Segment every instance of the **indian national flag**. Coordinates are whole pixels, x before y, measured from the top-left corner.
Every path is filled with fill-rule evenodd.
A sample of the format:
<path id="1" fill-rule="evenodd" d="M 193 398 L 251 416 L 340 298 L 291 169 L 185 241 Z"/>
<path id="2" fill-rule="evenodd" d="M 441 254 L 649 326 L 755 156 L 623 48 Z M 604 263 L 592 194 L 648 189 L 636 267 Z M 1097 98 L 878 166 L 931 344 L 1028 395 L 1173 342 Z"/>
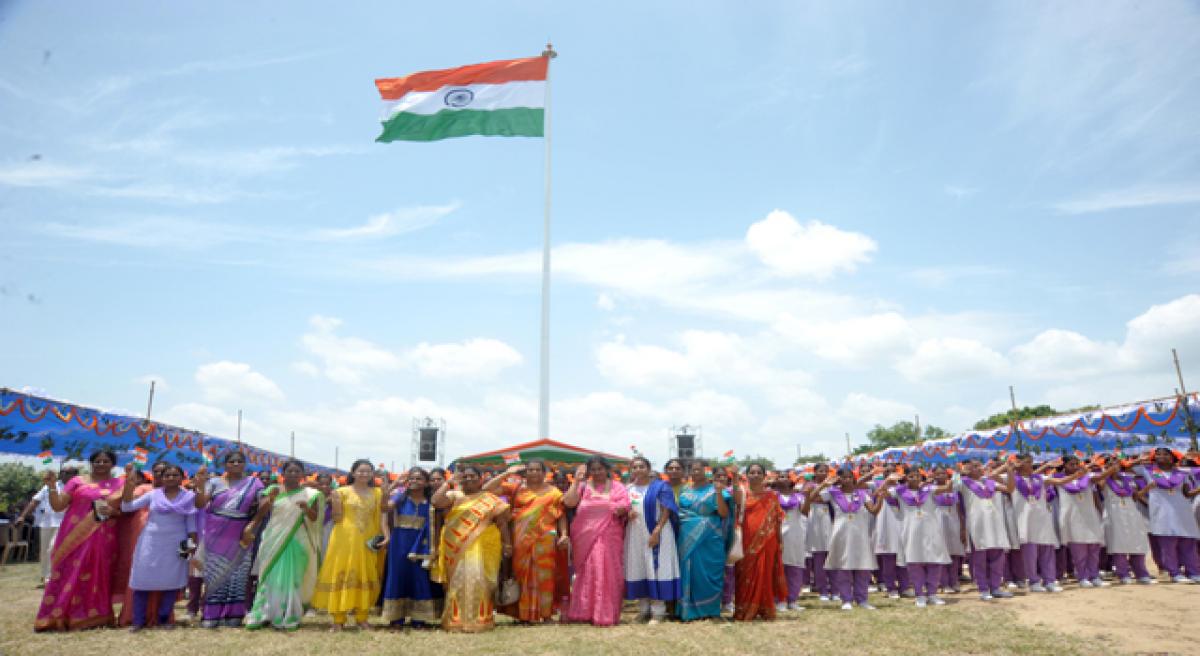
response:
<path id="1" fill-rule="evenodd" d="M 38 456 L 41 460 L 43 465 L 51 465 L 53 462 L 53 456 L 52 451 L 48 450 L 38 454 Z"/>
<path id="2" fill-rule="evenodd" d="M 507 465 L 511 465 L 520 462 L 521 458 L 519 452 L 510 452 L 502 454 L 503 462 Z"/>
<path id="3" fill-rule="evenodd" d="M 134 449 L 133 462 L 139 468 L 147 463 L 148 459 L 148 450 L 139 446 Z"/>
<path id="4" fill-rule="evenodd" d="M 544 114 L 548 57 L 538 57 L 497 61 L 441 70 L 414 73 L 404 77 L 379 79 L 375 81 L 385 105 L 382 121 L 383 131 L 376 141 L 430 141 L 470 135 L 540 137 L 544 135 Z"/>

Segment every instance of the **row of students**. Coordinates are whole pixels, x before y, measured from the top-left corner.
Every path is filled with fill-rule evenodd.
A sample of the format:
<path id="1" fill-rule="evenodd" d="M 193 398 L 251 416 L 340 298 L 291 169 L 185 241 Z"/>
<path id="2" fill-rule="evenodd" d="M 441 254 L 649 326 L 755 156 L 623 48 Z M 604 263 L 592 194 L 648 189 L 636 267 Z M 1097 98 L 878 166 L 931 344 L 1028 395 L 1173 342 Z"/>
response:
<path id="1" fill-rule="evenodd" d="M 643 457 L 633 460 L 629 485 L 613 480 L 610 464 L 597 457 L 576 472 L 565 491 L 547 482 L 545 464 L 537 460 L 486 481 L 478 468 L 464 467 L 451 479 L 414 468 L 395 490 L 378 488 L 370 461 L 355 461 L 347 484 L 327 493 L 306 484 L 303 465 L 288 461 L 279 482 L 263 489 L 237 476 L 240 453 L 225 458 L 226 475 L 213 481 L 202 470 L 193 481 L 197 493 L 184 489 L 181 469 L 163 464 L 155 471 L 155 486 L 141 492 L 132 467 L 123 480 L 111 477 L 112 453 L 94 453 L 91 472 L 49 495 L 52 507 L 66 511 L 36 629 L 85 628 L 113 623 L 111 597 L 120 549 L 110 516 L 143 512 L 146 520 L 133 547 L 128 579 L 130 620 L 136 630 L 155 622 L 168 627 L 177 592 L 188 585 L 189 564 L 202 557 L 204 607 L 218 606 L 217 614 L 241 611 L 247 628 L 295 629 L 309 607 L 327 610 L 337 631 L 351 619 L 362 628 L 381 599 L 387 623 L 477 632 L 492 627 L 496 610 L 524 622 L 544 622 L 559 614 L 567 621 L 617 624 L 623 600 L 637 600 L 640 620 L 655 622 L 674 616 L 685 621 L 721 616 L 725 592 L 732 588 L 733 620 L 769 619 L 796 606 L 802 587 L 809 585 L 822 601 L 837 596 L 844 609 L 871 608 L 867 595 L 873 579 L 891 597 L 911 589 L 918 605 L 942 605 L 939 589 L 955 590 L 965 555 L 982 599 L 1010 597 L 1004 583 L 1028 582 L 1030 592 L 1059 591 L 1065 555 L 1082 587 L 1104 586 L 1099 570 L 1102 548 L 1123 582 L 1152 582 L 1144 561 L 1148 549 L 1177 583 L 1200 581 L 1194 473 L 1179 468 L 1175 454 L 1164 449 L 1128 468 L 1115 459 L 1090 469 L 1074 458 L 1037 467 L 1027 455 L 1008 462 L 965 461 L 961 474 L 937 468 L 928 481 L 917 468 L 861 481 L 851 469 L 816 468 L 813 480 L 800 485 L 778 478 L 773 488 L 763 467 L 753 464 L 744 471 L 745 485 L 733 485 L 719 469 L 710 480 L 704 463 L 667 462 L 662 481 Z M 207 537 L 227 531 L 237 527 L 236 549 Z"/>

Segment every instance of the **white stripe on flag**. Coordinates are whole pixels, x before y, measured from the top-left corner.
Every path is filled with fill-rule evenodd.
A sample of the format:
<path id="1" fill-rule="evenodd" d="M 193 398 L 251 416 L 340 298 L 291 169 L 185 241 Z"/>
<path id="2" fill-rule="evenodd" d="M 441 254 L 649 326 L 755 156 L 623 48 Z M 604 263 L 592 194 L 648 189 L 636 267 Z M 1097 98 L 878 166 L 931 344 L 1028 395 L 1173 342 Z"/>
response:
<path id="1" fill-rule="evenodd" d="M 544 108 L 545 90 L 545 81 L 513 81 L 502 84 L 449 85 L 434 91 L 412 92 L 395 101 L 385 103 L 384 122 L 400 112 L 429 115 L 445 110 L 477 110 L 484 111 L 513 108 Z"/>

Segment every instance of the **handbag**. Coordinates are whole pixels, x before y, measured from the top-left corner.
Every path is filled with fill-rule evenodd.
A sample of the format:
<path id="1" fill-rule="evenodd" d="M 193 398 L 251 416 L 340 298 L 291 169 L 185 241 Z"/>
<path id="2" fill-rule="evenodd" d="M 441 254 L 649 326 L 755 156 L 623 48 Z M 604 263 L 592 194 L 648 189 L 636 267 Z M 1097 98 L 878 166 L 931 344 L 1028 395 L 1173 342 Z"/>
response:
<path id="1" fill-rule="evenodd" d="M 501 584 L 498 589 L 496 602 L 498 606 L 506 606 L 518 603 L 521 595 L 521 585 L 513 578 L 507 578 Z"/>
<path id="2" fill-rule="evenodd" d="M 733 536 L 733 541 L 728 550 L 726 562 L 727 565 L 733 565 L 740 561 L 744 557 L 742 533 L 743 512 L 744 508 L 744 500 L 743 503 L 739 504 Z"/>
<path id="3" fill-rule="evenodd" d="M 502 558 L 500 570 L 498 577 L 500 582 L 496 590 L 494 601 L 497 606 L 506 606 L 515 604 L 519 601 L 521 593 L 521 587 L 518 581 L 512 577 L 511 561 L 507 558 Z"/>

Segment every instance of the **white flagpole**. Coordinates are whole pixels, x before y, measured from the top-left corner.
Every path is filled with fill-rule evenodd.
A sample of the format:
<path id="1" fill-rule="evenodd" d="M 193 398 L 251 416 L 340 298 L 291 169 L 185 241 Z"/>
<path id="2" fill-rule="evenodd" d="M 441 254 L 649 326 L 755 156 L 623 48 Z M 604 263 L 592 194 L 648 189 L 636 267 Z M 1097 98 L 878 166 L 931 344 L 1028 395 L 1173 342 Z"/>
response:
<path id="1" fill-rule="evenodd" d="M 542 56 L 547 57 L 547 72 L 545 90 L 544 131 L 545 152 L 544 171 L 544 188 L 545 192 L 544 207 L 541 315 L 540 365 L 539 426 L 539 438 L 544 439 L 549 438 L 549 350 L 550 304 L 551 238 L 551 98 L 550 61 L 558 55 L 549 42 Z"/>

